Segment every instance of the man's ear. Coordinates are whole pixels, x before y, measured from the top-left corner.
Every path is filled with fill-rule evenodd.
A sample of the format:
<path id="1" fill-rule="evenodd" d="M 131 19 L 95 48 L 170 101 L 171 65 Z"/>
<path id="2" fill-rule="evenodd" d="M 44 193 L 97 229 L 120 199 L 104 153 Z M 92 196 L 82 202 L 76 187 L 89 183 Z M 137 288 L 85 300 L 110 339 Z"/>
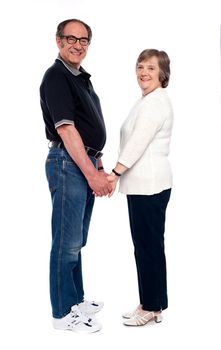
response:
<path id="1" fill-rule="evenodd" d="M 61 45 L 61 38 L 57 37 L 56 38 L 56 43 L 59 49 L 60 49 Z"/>

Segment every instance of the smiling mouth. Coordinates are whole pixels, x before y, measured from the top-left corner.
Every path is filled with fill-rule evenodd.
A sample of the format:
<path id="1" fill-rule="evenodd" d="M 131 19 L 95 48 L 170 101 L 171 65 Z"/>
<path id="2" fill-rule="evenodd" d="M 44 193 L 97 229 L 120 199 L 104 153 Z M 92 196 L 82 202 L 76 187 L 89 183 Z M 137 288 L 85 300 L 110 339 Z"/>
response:
<path id="1" fill-rule="evenodd" d="M 73 55 L 80 56 L 81 54 L 81 52 L 77 51 L 71 51 L 69 52 Z"/>

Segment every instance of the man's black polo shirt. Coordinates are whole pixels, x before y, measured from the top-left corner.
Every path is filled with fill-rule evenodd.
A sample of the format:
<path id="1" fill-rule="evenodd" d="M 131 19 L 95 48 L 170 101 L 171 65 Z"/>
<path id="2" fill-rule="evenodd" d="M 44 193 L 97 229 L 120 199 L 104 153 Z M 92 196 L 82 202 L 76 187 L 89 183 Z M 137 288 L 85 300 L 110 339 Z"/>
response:
<path id="1" fill-rule="evenodd" d="M 100 104 L 99 99 L 94 90 L 90 80 L 90 75 L 81 67 L 79 71 L 70 67 L 59 59 L 56 59 L 55 63 L 47 70 L 43 78 L 40 88 L 41 105 L 45 126 L 47 139 L 57 141 L 62 141 L 57 132 L 56 128 L 64 124 L 72 124 L 75 126 L 79 133 L 85 146 L 93 148 L 97 150 L 102 150 L 106 140 L 106 131 Z"/>

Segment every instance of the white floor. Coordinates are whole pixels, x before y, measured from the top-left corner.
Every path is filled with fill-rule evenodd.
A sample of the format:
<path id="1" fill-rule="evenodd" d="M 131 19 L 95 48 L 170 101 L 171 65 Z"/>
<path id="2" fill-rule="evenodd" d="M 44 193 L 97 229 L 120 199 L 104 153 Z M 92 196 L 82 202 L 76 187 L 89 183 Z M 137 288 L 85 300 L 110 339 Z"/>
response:
<path id="1" fill-rule="evenodd" d="M 150 348 L 159 349 L 177 349 L 181 350 L 192 349 L 220 349 L 220 334 L 218 320 L 214 319 L 209 312 L 198 312 L 195 314 L 188 310 L 177 311 L 172 310 L 165 313 L 165 319 L 163 323 L 159 324 L 150 324 L 143 327 L 131 328 L 122 326 L 117 308 L 113 311 L 114 307 L 110 305 L 106 305 L 105 309 L 101 312 L 99 318 L 103 325 L 103 329 L 97 333 L 86 335 L 77 334 L 69 331 L 57 331 L 52 329 L 49 318 L 44 312 L 41 320 L 38 316 L 34 322 L 23 317 L 16 312 L 16 308 L 12 313 L 11 322 L 4 331 L 3 340 L 1 334 L 1 341 L 4 340 L 4 347 L 1 349 L 51 349 L 55 350 L 62 349 L 75 349 L 78 347 L 81 349 L 126 349 L 133 349 L 137 348 L 146 349 Z"/>
<path id="2" fill-rule="evenodd" d="M 164 321 L 160 324 L 152 323 L 146 326 L 133 328 L 122 325 L 121 314 L 135 307 L 138 301 L 136 273 L 134 262 L 133 251 L 127 223 L 127 213 L 124 199 L 119 195 L 110 200 L 102 199 L 96 204 L 87 246 L 83 249 L 83 262 L 86 299 L 104 300 L 105 304 L 103 310 L 96 316 L 103 326 L 100 332 L 88 335 L 82 335 L 67 331 L 57 331 L 52 328 L 51 321 L 51 312 L 48 291 L 48 257 L 50 245 L 50 238 L 44 227 L 49 230 L 49 223 L 39 221 L 34 229 L 34 235 L 29 235 L 27 227 L 24 233 L 18 233 L 18 241 L 11 245 L 8 237 L 8 251 L 4 256 L 5 270 L 2 262 L 1 280 L 5 282 L 1 284 L 1 335 L 0 340 L 4 345 L 2 349 L 15 349 L 30 350 L 48 349 L 56 350 L 77 348 L 102 350 L 107 347 L 111 349 L 146 349 L 150 347 L 156 349 L 175 349 L 180 350 L 208 348 L 216 350 L 220 349 L 220 299 L 218 257 L 219 246 L 214 247 L 212 242 L 207 242 L 206 236 L 202 234 L 201 247 L 197 245 L 199 236 L 195 235 L 192 239 L 188 233 L 184 234 L 185 229 L 185 222 L 178 235 L 173 235 L 179 224 L 174 218 L 174 197 L 171 201 L 171 206 L 168 212 L 166 241 L 167 253 L 169 307 L 164 313 Z M 101 219 L 99 214 L 102 206 L 108 212 L 112 209 L 113 219 Z M 20 254 L 19 245 L 22 239 L 24 246 Z M 50 207 L 44 211 L 47 217 Z"/>

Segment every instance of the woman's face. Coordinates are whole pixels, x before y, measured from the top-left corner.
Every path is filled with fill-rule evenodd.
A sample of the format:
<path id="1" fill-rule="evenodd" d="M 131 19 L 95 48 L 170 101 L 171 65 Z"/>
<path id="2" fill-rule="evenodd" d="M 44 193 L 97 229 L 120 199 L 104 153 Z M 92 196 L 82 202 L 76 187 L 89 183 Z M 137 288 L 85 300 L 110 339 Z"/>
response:
<path id="1" fill-rule="evenodd" d="M 140 87 L 144 96 L 151 92 L 157 88 L 162 86 L 160 80 L 159 82 L 160 67 L 159 69 L 158 58 L 155 56 L 153 56 L 148 59 L 137 64 L 136 70 L 137 80 Z"/>

